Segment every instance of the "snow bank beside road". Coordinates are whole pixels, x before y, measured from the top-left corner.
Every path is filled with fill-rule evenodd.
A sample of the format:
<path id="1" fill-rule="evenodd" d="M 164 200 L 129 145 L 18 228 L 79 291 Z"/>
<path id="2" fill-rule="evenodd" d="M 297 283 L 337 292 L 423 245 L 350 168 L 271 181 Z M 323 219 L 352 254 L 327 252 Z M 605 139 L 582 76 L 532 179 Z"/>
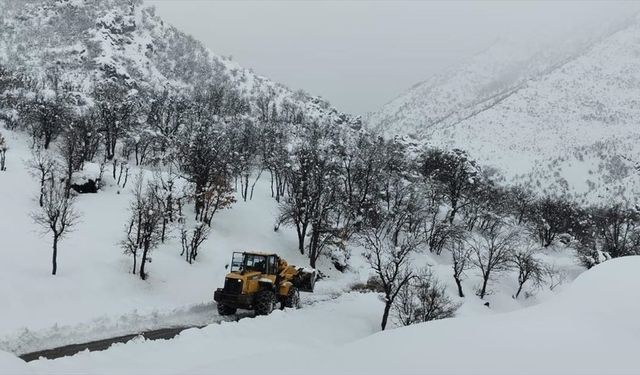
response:
<path id="1" fill-rule="evenodd" d="M 30 374 L 34 374 L 34 372 L 28 367 L 26 363 L 17 357 L 9 353 L 0 350 L 0 374 L 11 374 L 15 375 Z"/>
<path id="2" fill-rule="evenodd" d="M 105 374 L 123 374 L 230 373 L 238 370 L 242 373 L 250 373 L 249 368 L 256 367 L 258 373 L 276 373 L 287 367 L 289 360 L 315 352 L 325 352 L 331 349 L 370 335 L 378 330 L 382 305 L 376 295 L 352 293 L 334 300 L 298 310 L 275 311 L 271 315 L 245 319 L 237 322 L 225 322 L 200 329 L 191 329 L 183 332 L 174 340 L 154 341 L 135 340 L 126 344 L 117 344 L 102 352 L 83 352 L 74 356 L 52 360 L 41 360 L 29 363 L 35 371 L 42 374 L 96 373 Z"/>
<path id="3" fill-rule="evenodd" d="M 382 306 L 375 294 L 349 294 L 330 302 L 295 311 L 277 311 L 273 315 L 186 331 L 174 340 L 149 342 L 141 341 L 116 346 L 104 352 L 82 353 L 72 357 L 49 361 L 44 360 L 31 363 L 36 373 L 150 373 L 159 374 L 182 373 L 227 373 L 241 368 L 244 373 L 300 374 L 302 368 L 305 374 L 347 373 L 352 374 L 445 374 L 449 373 L 498 374 L 557 374 L 561 373 L 600 374 L 638 374 L 640 366 L 635 358 L 640 344 L 640 299 L 637 294 L 640 287 L 640 257 L 628 257 L 607 262 L 587 272 L 556 297 L 543 304 L 514 312 L 476 317 L 448 319 L 377 333 Z"/>
<path id="4" fill-rule="evenodd" d="M 606 262 L 583 274 L 565 291 L 549 302 L 516 312 L 475 318 L 450 319 L 383 332 L 322 355 L 316 359 L 300 359 L 286 368 L 293 369 L 306 363 L 314 363 L 311 373 L 385 374 L 393 373 L 434 374 L 456 373 L 491 374 L 638 374 L 640 365 L 637 360 L 637 351 L 640 346 L 640 297 L 640 257 L 627 257 Z M 325 362 L 319 358 L 332 358 Z"/>

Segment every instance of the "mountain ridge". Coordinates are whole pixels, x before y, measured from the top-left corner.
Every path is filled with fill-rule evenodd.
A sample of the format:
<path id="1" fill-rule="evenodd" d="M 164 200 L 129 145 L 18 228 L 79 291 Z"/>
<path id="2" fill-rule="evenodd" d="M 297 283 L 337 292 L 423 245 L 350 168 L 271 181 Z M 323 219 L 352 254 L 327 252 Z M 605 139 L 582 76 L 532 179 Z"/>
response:
<path id="1" fill-rule="evenodd" d="M 640 66 L 633 57 L 638 51 L 637 37 L 640 33 L 640 19 L 635 15 L 613 31 L 559 59 L 540 59 L 536 53 L 527 61 L 519 56 L 502 59 L 500 54 L 495 52 L 475 58 L 452 78 L 444 80 L 440 87 L 411 90 L 393 104 L 368 117 L 368 126 L 388 135 L 397 134 L 410 137 L 433 146 L 448 148 L 455 147 L 465 149 L 482 164 L 495 167 L 503 173 L 507 182 L 532 186 L 543 193 L 569 195 L 584 201 L 612 200 L 624 190 L 623 198 L 635 200 L 636 192 L 629 190 L 636 185 L 630 164 L 624 158 L 637 159 L 640 151 L 630 143 L 639 136 L 632 125 L 640 121 L 631 92 L 636 92 L 637 86 L 633 84 L 640 73 Z M 499 74 L 503 68 L 516 66 L 515 79 L 501 81 Z M 494 84 L 500 89 L 483 92 L 483 85 Z M 439 118 L 436 114 L 448 112 L 447 116 Z M 523 71 L 517 70 L 518 65 L 528 67 Z M 617 142 L 613 142 L 615 135 L 622 135 Z M 593 165 L 585 163 L 585 156 Z M 618 187 L 610 186 L 614 180 Z M 612 180 L 612 174 L 620 178 Z"/>

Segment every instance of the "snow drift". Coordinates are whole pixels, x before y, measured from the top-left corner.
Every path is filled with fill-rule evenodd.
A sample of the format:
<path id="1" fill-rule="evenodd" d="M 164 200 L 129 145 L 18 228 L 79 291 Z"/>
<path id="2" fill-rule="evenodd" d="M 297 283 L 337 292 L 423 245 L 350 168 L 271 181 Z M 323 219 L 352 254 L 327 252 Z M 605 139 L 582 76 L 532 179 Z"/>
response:
<path id="1" fill-rule="evenodd" d="M 13 355 L 3 351 L 0 351 L 0 374 L 16 374 L 14 375 L 22 374 L 33 374 L 33 371 L 29 368 L 25 362 L 18 358 Z"/>
<path id="2" fill-rule="evenodd" d="M 640 313 L 640 301 L 636 292 L 640 289 L 640 256 L 617 259 L 604 263 L 583 274 L 565 291 L 547 303 L 516 312 L 470 319 L 452 319 L 418 325 L 377 334 L 326 354 L 322 358 L 333 358 L 331 362 L 317 360 L 313 370 L 318 373 L 338 372 L 364 374 L 412 373 L 539 374 L 577 373 L 582 374 L 637 374 L 640 368 L 635 358 L 640 340 L 640 326 L 637 319 Z"/>
<path id="3" fill-rule="evenodd" d="M 578 278 L 575 283 L 547 303 L 515 312 L 471 318 L 457 318 L 427 323 L 373 334 L 377 327 L 381 304 L 372 294 L 350 294 L 330 303 L 295 311 L 277 312 L 271 316 L 187 331 L 174 340 L 162 342 L 139 341 L 117 346 L 105 352 L 79 354 L 73 357 L 32 363 L 37 373 L 78 373 L 91 372 L 120 373 L 225 373 L 242 365 L 243 372 L 282 373 L 299 374 L 302 368 L 306 374 L 339 373 L 364 374 L 417 373 L 527 374 L 531 373 L 630 374 L 639 372 L 634 354 L 640 344 L 640 324 L 636 323 L 640 312 L 640 300 L 635 293 L 640 289 L 640 256 L 621 258 L 601 264 Z M 273 358 L 287 358 L 286 366 L 278 365 Z"/>

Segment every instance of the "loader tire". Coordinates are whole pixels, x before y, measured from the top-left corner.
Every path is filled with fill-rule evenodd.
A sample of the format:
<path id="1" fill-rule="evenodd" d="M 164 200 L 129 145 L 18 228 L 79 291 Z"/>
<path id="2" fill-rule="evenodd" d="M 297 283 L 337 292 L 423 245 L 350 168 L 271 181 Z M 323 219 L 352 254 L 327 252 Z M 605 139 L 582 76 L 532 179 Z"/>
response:
<path id="1" fill-rule="evenodd" d="M 273 291 L 267 289 L 260 291 L 256 294 L 254 302 L 255 314 L 258 315 L 268 315 L 273 311 L 276 304 L 276 297 Z"/>
<path id="2" fill-rule="evenodd" d="M 282 306 L 283 310 L 286 306 L 286 308 L 292 308 L 299 309 L 300 307 L 300 298 L 299 291 L 295 286 L 291 286 L 288 294 L 283 301 Z"/>
<path id="3" fill-rule="evenodd" d="M 217 304 L 217 308 L 219 315 L 223 316 L 235 314 L 237 310 L 236 308 L 232 307 L 219 303 Z"/>

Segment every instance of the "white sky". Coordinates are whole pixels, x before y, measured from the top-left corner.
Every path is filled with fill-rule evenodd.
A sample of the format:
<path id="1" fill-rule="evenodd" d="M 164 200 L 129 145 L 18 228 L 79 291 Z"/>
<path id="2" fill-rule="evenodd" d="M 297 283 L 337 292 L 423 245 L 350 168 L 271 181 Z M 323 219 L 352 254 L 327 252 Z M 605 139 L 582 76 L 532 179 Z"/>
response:
<path id="1" fill-rule="evenodd" d="M 217 54 L 231 56 L 242 65 L 294 89 L 303 89 L 315 95 L 321 95 L 341 110 L 358 114 L 376 110 L 412 85 L 482 50 L 500 37 L 525 41 L 537 39 L 550 40 L 563 38 L 585 27 L 599 27 L 640 11 L 640 1 L 461 1 L 277 0 L 145 0 L 146 4 L 155 5 L 160 16 L 170 23 L 200 40 Z"/>

